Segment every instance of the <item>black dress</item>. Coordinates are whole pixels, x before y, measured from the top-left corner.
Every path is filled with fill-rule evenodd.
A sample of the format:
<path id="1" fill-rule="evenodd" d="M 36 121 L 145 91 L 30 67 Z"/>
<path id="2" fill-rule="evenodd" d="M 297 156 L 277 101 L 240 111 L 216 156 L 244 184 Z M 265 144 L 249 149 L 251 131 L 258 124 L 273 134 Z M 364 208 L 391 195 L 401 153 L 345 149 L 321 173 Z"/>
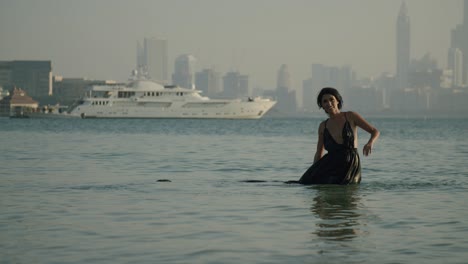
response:
<path id="1" fill-rule="evenodd" d="M 324 155 L 321 159 L 314 163 L 303 175 L 298 182 L 305 185 L 318 184 L 349 184 L 360 183 L 361 179 L 361 173 L 360 158 L 357 150 L 354 146 L 354 133 L 348 120 L 345 112 L 346 121 L 342 132 L 343 144 L 338 144 L 333 138 L 326 127 L 328 119 L 325 121 L 324 138 L 324 146 L 328 153 Z"/>

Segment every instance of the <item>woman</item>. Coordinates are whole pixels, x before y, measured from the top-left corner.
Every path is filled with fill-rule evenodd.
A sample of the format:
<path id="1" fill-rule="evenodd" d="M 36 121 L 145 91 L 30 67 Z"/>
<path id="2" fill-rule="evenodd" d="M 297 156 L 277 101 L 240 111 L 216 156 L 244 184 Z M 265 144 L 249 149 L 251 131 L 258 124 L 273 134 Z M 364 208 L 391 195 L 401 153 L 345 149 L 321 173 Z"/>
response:
<path id="1" fill-rule="evenodd" d="M 372 151 L 373 145 L 379 136 L 380 132 L 357 113 L 353 112 L 341 112 L 343 101 L 341 96 L 337 90 L 333 88 L 328 87 L 322 89 L 317 98 L 317 103 L 319 107 L 324 109 L 329 118 L 320 124 L 318 132 L 318 140 L 316 153 L 314 159 L 314 163 L 304 174 L 300 179 L 299 183 L 307 185 L 314 184 L 348 184 L 359 183 L 361 180 L 361 171 L 360 158 L 357 149 L 357 127 L 360 127 L 371 135 L 369 141 L 363 146 L 363 155 L 368 156 Z M 324 149 L 328 152 L 324 156 Z"/>

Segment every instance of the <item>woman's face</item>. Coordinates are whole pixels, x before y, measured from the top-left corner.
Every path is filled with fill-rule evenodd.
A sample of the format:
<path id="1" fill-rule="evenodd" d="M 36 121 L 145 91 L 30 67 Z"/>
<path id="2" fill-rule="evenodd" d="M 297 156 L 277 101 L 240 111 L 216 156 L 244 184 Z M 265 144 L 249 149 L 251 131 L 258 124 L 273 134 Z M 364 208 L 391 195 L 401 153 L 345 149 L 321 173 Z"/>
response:
<path id="1" fill-rule="evenodd" d="M 325 112 L 329 114 L 334 113 L 339 113 L 340 111 L 339 106 L 339 102 L 336 98 L 336 97 L 330 94 L 324 94 L 321 99 L 321 105 Z"/>

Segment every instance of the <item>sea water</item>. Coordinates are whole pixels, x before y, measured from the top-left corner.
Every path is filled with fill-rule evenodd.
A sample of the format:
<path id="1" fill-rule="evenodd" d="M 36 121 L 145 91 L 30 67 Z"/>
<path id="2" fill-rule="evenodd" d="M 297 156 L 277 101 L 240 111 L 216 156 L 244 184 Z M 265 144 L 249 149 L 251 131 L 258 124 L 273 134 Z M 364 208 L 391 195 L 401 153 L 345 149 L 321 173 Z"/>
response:
<path id="1" fill-rule="evenodd" d="M 362 184 L 352 186 L 309 186 L 283 184 L 288 180 L 297 180 L 311 164 L 314 156 L 320 119 L 200 120 L 170 120 L 15 119 L 1 118 L 0 123 L 0 263 L 425 263 L 468 263 L 468 257 L 468 140 L 468 119 L 369 119 L 382 133 L 370 157 L 362 156 L 362 147 L 369 137 L 364 131 L 359 131 L 359 146 L 362 162 Z"/>

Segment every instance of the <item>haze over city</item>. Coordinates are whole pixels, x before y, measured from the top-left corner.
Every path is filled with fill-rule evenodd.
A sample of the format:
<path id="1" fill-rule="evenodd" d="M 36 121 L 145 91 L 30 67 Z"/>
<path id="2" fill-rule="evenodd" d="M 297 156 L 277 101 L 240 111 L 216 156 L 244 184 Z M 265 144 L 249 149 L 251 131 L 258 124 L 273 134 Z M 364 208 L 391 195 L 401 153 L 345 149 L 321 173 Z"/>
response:
<path id="1" fill-rule="evenodd" d="M 300 91 L 302 81 L 310 77 L 312 63 L 321 63 L 331 65 L 350 65 L 359 77 L 379 76 L 383 72 L 395 73 L 395 23 L 402 1 L 384 0 L 288 0 L 238 0 L 234 1 L 202 0 L 191 1 L 179 0 L 136 1 L 110 0 L 93 1 L 29 0 L 10 1 L 2 0 L 0 4 L 0 60 L 52 60 L 53 74 L 69 77 L 86 77 L 92 79 L 107 79 L 125 81 L 136 66 L 136 43 L 147 37 L 156 37 L 168 40 L 169 68 L 172 73 L 174 60 L 180 54 L 193 54 L 197 59 L 197 71 L 211 66 L 220 72 L 235 70 L 250 76 L 251 87 L 275 88 L 276 84 L 276 74 L 282 63 L 289 66 L 293 87 Z M 420 58 L 428 53 L 439 62 L 439 67 L 446 68 L 451 29 L 463 22 L 463 2 L 456 0 L 405 0 L 411 22 L 411 58 Z"/>

